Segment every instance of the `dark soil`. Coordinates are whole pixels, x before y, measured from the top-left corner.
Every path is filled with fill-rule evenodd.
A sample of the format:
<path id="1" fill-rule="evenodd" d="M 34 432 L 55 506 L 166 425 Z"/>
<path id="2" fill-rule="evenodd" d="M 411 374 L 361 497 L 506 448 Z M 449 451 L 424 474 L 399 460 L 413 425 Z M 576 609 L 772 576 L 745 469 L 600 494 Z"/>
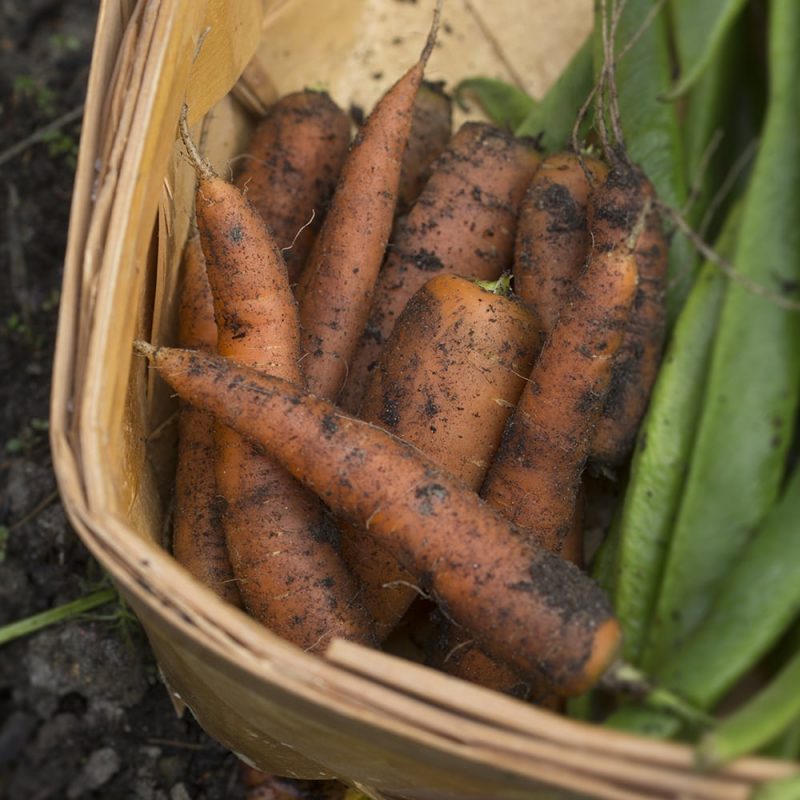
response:
<path id="1" fill-rule="evenodd" d="M 168 800 L 245 797 L 238 760 L 204 734 L 188 715 L 177 718 L 138 624 L 118 602 L 0 647 L 0 796 L 3 800 L 65 798 Z M 0 164 L 0 367 L 3 377 L 0 404 L 0 591 L 0 626 L 88 594 L 105 578 L 73 532 L 57 496 L 47 436 L 50 375 L 80 119 L 76 119 Z M 0 5 L 0 158 L 34 132 L 83 104 L 98 3 L 94 0 L 1 0 Z"/>

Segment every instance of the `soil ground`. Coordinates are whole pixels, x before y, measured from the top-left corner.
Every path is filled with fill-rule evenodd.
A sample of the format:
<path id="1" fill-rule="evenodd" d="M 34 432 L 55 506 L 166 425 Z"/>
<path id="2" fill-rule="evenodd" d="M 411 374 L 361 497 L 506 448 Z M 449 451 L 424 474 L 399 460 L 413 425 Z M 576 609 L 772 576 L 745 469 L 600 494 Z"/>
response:
<path id="1" fill-rule="evenodd" d="M 74 169 L 98 3 L 94 0 L 0 0 L 0 369 L 3 374 L 0 419 L 0 626 L 87 594 L 104 580 L 101 571 L 71 529 L 55 490 L 47 432 L 50 374 Z M 245 797 L 238 760 L 205 735 L 188 715 L 176 717 L 140 628 L 116 603 L 92 613 L 0 647 L 0 799 L 98 798 L 112 800 L 185 800 Z M 36 144 L 20 146 L 33 133 L 71 111 L 73 119 Z"/>

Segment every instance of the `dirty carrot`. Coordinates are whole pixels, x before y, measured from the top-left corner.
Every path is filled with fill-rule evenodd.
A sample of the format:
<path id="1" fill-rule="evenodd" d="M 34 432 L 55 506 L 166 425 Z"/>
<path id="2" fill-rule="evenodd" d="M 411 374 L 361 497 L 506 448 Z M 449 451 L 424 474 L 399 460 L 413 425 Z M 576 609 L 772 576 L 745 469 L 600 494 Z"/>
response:
<path id="1" fill-rule="evenodd" d="M 539 676 L 523 676 L 485 653 L 470 634 L 455 626 L 440 613 L 434 612 L 433 628 L 424 643 L 426 664 L 446 673 L 484 687 L 555 710 L 561 707 L 563 701 L 549 689 Z"/>
<path id="2" fill-rule="evenodd" d="M 359 418 L 381 426 L 413 445 L 448 472 L 477 492 L 500 440 L 506 420 L 516 404 L 540 346 L 538 319 L 519 301 L 487 290 L 459 276 L 443 275 L 431 279 L 408 303 L 383 351 L 377 368 L 372 372 Z M 381 639 L 393 629 L 416 595 L 412 578 L 367 530 L 354 528 L 343 536 L 343 554 L 361 583 L 364 602 L 377 624 L 376 631 Z"/>
<path id="3" fill-rule="evenodd" d="M 502 443 L 482 488 L 482 496 L 511 520 L 535 536 L 540 545 L 555 553 L 563 553 L 569 539 L 582 472 L 588 455 L 593 431 L 608 389 L 614 355 L 621 343 L 639 281 L 635 251 L 652 199 L 652 191 L 640 172 L 624 164 L 612 168 L 604 184 L 593 194 L 590 206 L 590 223 L 593 234 L 593 248 L 587 268 L 574 287 L 572 297 L 563 308 L 535 366 L 515 412 L 509 420 Z"/>
<path id="4" fill-rule="evenodd" d="M 639 165 L 653 185 L 660 201 L 672 208 L 682 208 L 688 199 L 688 185 L 682 132 L 678 104 L 663 101 L 673 86 L 674 64 L 669 26 L 671 4 L 664 3 L 657 9 L 651 0 L 608 1 L 595 4 L 595 32 L 593 37 L 596 77 L 602 79 L 605 110 L 595 114 L 595 124 L 601 123 L 608 115 L 624 132 L 624 141 L 617 141 L 616 145 L 623 148 L 631 162 Z M 673 322 L 691 286 L 698 260 L 695 250 L 684 235 L 676 233 L 670 241 L 669 265 L 668 318 Z M 614 30 L 617 38 L 611 41 Z"/>
<path id="5" fill-rule="evenodd" d="M 389 336 L 399 315 L 412 295 L 435 274 L 453 273 L 478 280 L 495 280 L 511 265 L 518 209 L 526 188 L 540 160 L 532 140 L 520 140 L 503 131 L 481 123 L 466 123 L 457 132 L 446 150 L 435 164 L 431 177 L 410 213 L 398 227 L 386 261 L 380 273 L 368 319 L 350 367 L 348 380 L 341 398 L 342 407 L 354 413 L 358 410 L 367 376 L 375 367 L 381 348 Z"/>
<path id="6" fill-rule="evenodd" d="M 533 177 L 520 208 L 514 254 L 514 292 L 540 316 L 545 332 L 551 331 L 576 279 L 585 269 L 589 251 L 590 239 L 587 217 L 588 198 L 592 187 L 605 179 L 608 168 L 596 159 L 570 152 L 560 152 L 545 158 Z"/>
<path id="7" fill-rule="evenodd" d="M 333 635 L 368 643 L 373 639 L 367 613 L 355 600 L 358 591 L 339 554 L 337 530 L 316 497 L 303 488 L 274 458 L 264 454 L 223 422 L 216 428 L 216 481 L 224 505 L 222 520 L 232 565 L 246 609 L 273 632 L 305 649 L 323 648 Z M 217 176 L 196 152 L 183 119 L 183 138 L 197 170 L 196 215 L 212 293 L 218 332 L 217 352 L 249 366 L 300 384 L 298 315 L 282 256 L 262 219 L 236 187 Z"/>
<path id="8" fill-rule="evenodd" d="M 450 617 L 473 633 L 482 648 L 526 674 L 541 670 L 560 694 L 581 694 L 600 678 L 614 659 L 621 643 L 619 627 L 601 590 L 575 566 L 540 548 L 476 495 L 406 443 L 380 428 L 343 414 L 337 407 L 277 377 L 258 374 L 221 357 L 137 343 L 137 351 L 147 356 L 165 380 L 185 399 L 211 412 L 274 454 L 296 477 L 321 496 L 334 512 L 368 528 L 385 543 Z"/>
<path id="9" fill-rule="evenodd" d="M 398 192 L 397 215 L 403 215 L 407 213 L 418 197 L 430 176 L 432 165 L 435 160 L 446 147 L 452 135 L 452 102 L 450 97 L 444 90 L 442 84 L 424 80 L 418 91 L 414 105 L 411 128 L 407 147 L 403 156 Z"/>
<path id="10" fill-rule="evenodd" d="M 585 268 L 590 240 L 587 218 L 587 204 L 590 190 L 604 180 L 609 168 L 596 159 L 567 151 L 547 157 L 535 174 L 521 207 L 515 249 L 514 274 L 515 290 L 542 318 L 546 332 L 552 329 L 576 279 Z M 615 356 L 608 393 L 593 436 L 590 459 L 607 467 L 618 466 L 630 453 L 658 368 L 665 331 L 664 282 L 667 260 L 667 249 L 658 211 L 652 210 L 636 246 L 639 282 L 624 340 Z"/>
<path id="11" fill-rule="evenodd" d="M 257 209 L 269 227 L 284 257 L 291 283 L 298 278 L 322 223 L 350 144 L 350 125 L 348 116 L 324 92 L 305 90 L 286 95 L 275 102 L 258 125 L 248 146 L 242 168 L 236 179 L 236 185 L 242 188 L 251 204 Z"/>
<path id="12" fill-rule="evenodd" d="M 382 97 L 359 132 L 345 162 L 328 213 L 297 287 L 302 335 L 303 368 L 309 388 L 322 396 L 336 398 L 344 385 L 351 360 L 368 315 L 373 289 L 391 231 L 396 204 L 402 159 L 411 128 L 414 101 L 422 80 L 424 69 L 434 45 L 439 21 L 439 8 L 437 4 L 432 26 L 419 60 Z"/>
<path id="13" fill-rule="evenodd" d="M 222 599 L 240 607 L 241 601 L 231 565 L 219 515 L 218 495 L 215 476 L 215 452 L 214 421 L 211 415 L 182 401 L 179 414 L 177 466 L 175 484 L 175 504 L 172 546 L 174 556 L 194 577 L 217 592 Z M 198 235 L 192 235 L 186 243 L 182 263 L 183 277 L 178 316 L 179 333 L 178 339 L 182 347 L 214 352 L 218 343 L 211 291 Z"/>
<path id="14" fill-rule="evenodd" d="M 447 673 L 502 693 L 527 699 L 536 704 L 555 710 L 562 710 L 562 701 L 552 691 L 541 674 L 523 675 L 484 652 L 469 633 L 454 625 L 448 620 L 442 618 L 426 641 L 426 663 Z M 568 535 L 563 555 L 578 566 L 582 566 L 582 515 L 579 508 L 571 521 L 574 527 Z"/>
<path id="15" fill-rule="evenodd" d="M 635 254 L 639 276 L 639 283 L 622 343 L 614 359 L 609 390 L 592 441 L 590 458 L 594 463 L 609 467 L 618 467 L 631 453 L 659 369 L 666 331 L 665 279 L 668 261 L 668 249 L 662 226 L 660 213 L 653 208 L 647 216 L 644 230 L 636 243 Z"/>

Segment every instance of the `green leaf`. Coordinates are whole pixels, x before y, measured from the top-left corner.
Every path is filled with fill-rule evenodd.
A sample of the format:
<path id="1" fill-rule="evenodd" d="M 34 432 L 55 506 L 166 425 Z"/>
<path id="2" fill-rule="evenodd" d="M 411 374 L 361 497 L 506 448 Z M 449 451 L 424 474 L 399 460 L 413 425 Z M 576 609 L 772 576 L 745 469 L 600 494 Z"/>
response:
<path id="1" fill-rule="evenodd" d="M 563 149 L 569 140 L 579 112 L 590 93 L 594 82 L 591 37 L 589 37 L 582 47 L 576 52 L 568 66 L 546 94 L 531 110 L 515 130 L 516 136 L 541 136 L 540 143 L 548 153 Z"/>
<path id="2" fill-rule="evenodd" d="M 517 87 L 501 80 L 485 77 L 474 77 L 463 80 L 455 87 L 454 94 L 455 100 L 464 108 L 466 96 L 473 98 L 495 124 L 505 128 L 514 129 L 521 123 L 536 105 L 535 101 L 527 94 Z"/>

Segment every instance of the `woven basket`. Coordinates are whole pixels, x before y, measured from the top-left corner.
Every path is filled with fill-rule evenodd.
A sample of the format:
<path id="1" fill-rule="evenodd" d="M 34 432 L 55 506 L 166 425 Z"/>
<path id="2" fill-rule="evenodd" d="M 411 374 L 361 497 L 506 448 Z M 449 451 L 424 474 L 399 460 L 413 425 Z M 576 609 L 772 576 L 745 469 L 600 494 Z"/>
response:
<path id="1" fill-rule="evenodd" d="M 750 757 L 712 775 L 695 772 L 689 748 L 645 740 L 575 722 L 388 655 L 336 640 L 324 657 L 308 654 L 279 639 L 194 581 L 162 547 L 174 467 L 175 401 L 130 348 L 135 337 L 173 344 L 178 259 L 190 225 L 194 176 L 175 141 L 178 116 L 184 100 L 204 151 L 221 171 L 241 150 L 256 113 L 282 92 L 323 83 L 340 105 L 370 107 L 378 96 L 417 56 L 430 20 L 431 2 L 388 0 L 146 0 L 106 0 L 101 4 L 73 203 L 54 376 L 51 440 L 61 492 L 74 526 L 142 621 L 178 711 L 187 706 L 207 731 L 247 761 L 273 773 L 308 778 L 339 777 L 373 796 L 437 800 L 592 797 L 624 800 L 661 798 L 744 799 L 759 782 L 793 773 L 792 765 Z M 590 30 L 592 0 L 447 0 L 441 37 L 427 74 L 453 82 L 468 75 L 487 74 L 518 81 L 535 96 L 545 91 Z"/>

